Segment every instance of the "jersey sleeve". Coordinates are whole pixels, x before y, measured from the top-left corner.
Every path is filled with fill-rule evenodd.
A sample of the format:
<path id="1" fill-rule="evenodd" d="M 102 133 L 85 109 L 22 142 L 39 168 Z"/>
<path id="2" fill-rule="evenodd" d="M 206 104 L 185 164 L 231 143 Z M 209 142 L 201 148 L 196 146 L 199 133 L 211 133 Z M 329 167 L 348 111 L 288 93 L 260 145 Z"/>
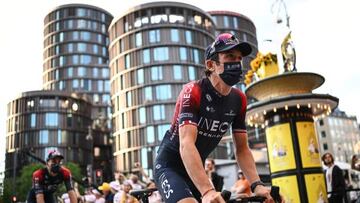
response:
<path id="1" fill-rule="evenodd" d="M 246 126 L 245 122 L 247 103 L 247 99 L 244 93 L 239 90 L 237 90 L 238 93 L 240 97 L 240 109 L 236 116 L 232 125 L 232 130 L 233 132 L 246 133 Z"/>
<path id="2" fill-rule="evenodd" d="M 33 174 L 32 179 L 32 183 L 35 194 L 39 194 L 44 192 L 44 187 L 43 182 L 44 176 L 43 178 L 43 173 L 42 169 L 38 169 L 40 170 L 36 170 Z"/>
<path id="3" fill-rule="evenodd" d="M 195 82 L 185 85 L 180 94 L 178 98 L 178 104 L 179 106 L 178 111 L 179 127 L 183 126 L 188 124 L 197 126 L 198 121 L 199 117 L 200 100 L 201 96 L 201 92 L 199 84 Z"/>
<path id="4" fill-rule="evenodd" d="M 63 173 L 64 183 L 67 191 L 71 191 L 70 190 L 74 189 L 72 180 L 72 176 L 70 170 L 64 167 L 61 167 L 62 175 Z"/>

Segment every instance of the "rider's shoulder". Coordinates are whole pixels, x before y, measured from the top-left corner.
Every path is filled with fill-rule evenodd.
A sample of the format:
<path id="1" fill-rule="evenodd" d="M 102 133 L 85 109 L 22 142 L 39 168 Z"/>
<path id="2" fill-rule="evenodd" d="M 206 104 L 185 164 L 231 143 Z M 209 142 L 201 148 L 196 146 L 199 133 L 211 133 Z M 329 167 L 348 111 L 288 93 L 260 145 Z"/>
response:
<path id="1" fill-rule="evenodd" d="M 37 170 L 33 172 L 33 177 L 38 177 L 39 178 L 43 177 L 43 176 L 45 173 L 44 168 L 40 168 L 42 169 L 37 169 Z"/>
<path id="2" fill-rule="evenodd" d="M 246 100 L 246 96 L 243 91 L 242 91 L 238 88 L 236 88 L 232 87 L 232 92 L 237 95 L 241 97 L 241 98 L 245 98 Z"/>
<path id="3" fill-rule="evenodd" d="M 67 168 L 63 166 L 61 167 L 61 171 L 64 177 L 71 177 L 71 171 Z"/>

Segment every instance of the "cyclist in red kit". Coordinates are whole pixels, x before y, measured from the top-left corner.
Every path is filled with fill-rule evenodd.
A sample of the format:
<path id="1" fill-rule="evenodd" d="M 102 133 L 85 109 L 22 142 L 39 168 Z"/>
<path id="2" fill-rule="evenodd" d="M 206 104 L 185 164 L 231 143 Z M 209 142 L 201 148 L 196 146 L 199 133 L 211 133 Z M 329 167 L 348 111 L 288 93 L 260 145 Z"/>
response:
<path id="1" fill-rule="evenodd" d="M 74 190 L 71 176 L 71 172 L 65 167 L 61 166 L 61 162 L 64 157 L 57 151 L 51 151 L 48 156 L 46 162 L 46 167 L 41 169 L 36 170 L 33 174 L 33 184 L 31 189 L 28 195 L 27 202 L 30 203 L 53 203 L 57 202 L 52 194 L 57 190 L 58 185 L 64 182 L 71 203 L 77 203 L 77 199 L 76 194 Z"/>
<path id="2" fill-rule="evenodd" d="M 246 106 L 246 97 L 244 93 L 232 86 L 239 82 L 242 74 L 242 68 L 241 63 L 242 57 L 249 55 L 252 50 L 248 43 L 240 43 L 234 35 L 228 33 L 224 33 L 219 35 L 213 43 L 206 49 L 205 58 L 205 70 L 206 78 L 186 84 L 178 97 L 171 127 L 166 133 L 159 149 L 155 165 L 155 178 L 156 184 L 165 202 L 182 202 L 186 203 L 197 202 L 215 202 L 224 203 L 220 193 L 215 190 L 203 167 L 205 160 L 218 144 L 223 136 L 228 130 L 232 131 L 237 160 L 238 164 L 252 185 L 253 192 L 258 196 L 262 196 L 267 198 L 266 202 L 274 202 L 270 194 L 270 190 L 261 182 L 256 170 L 254 159 L 248 146 L 245 122 Z"/>

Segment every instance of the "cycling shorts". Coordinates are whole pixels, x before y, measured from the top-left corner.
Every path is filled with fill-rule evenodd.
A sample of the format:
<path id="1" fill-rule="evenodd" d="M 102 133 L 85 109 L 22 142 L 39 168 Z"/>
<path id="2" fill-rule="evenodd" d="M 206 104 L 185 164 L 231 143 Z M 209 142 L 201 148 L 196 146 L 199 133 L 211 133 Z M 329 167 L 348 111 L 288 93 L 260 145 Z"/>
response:
<path id="1" fill-rule="evenodd" d="M 191 180 L 183 166 L 181 158 L 174 162 L 174 158 L 173 160 L 166 151 L 161 150 L 156 158 L 154 175 L 155 183 L 163 199 L 167 203 L 172 203 L 177 202 L 182 199 L 191 197 L 196 199 L 197 201 L 201 202 L 201 195 Z M 176 162 L 181 162 L 178 166 Z"/>

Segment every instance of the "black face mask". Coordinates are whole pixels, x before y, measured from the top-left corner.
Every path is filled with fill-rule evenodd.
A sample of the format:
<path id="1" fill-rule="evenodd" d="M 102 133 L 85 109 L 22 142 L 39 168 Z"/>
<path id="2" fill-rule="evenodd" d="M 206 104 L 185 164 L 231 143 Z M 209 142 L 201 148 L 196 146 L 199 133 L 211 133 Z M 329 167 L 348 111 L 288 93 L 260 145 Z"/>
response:
<path id="1" fill-rule="evenodd" d="M 236 84 L 240 81 L 242 72 L 242 67 L 240 62 L 228 62 L 224 63 L 224 72 L 219 75 L 220 77 L 227 85 L 232 86 Z"/>
<path id="2" fill-rule="evenodd" d="M 60 168 L 61 168 L 60 164 L 52 164 L 51 166 L 51 170 L 50 168 L 51 172 L 55 173 L 59 173 L 60 172 Z"/>

